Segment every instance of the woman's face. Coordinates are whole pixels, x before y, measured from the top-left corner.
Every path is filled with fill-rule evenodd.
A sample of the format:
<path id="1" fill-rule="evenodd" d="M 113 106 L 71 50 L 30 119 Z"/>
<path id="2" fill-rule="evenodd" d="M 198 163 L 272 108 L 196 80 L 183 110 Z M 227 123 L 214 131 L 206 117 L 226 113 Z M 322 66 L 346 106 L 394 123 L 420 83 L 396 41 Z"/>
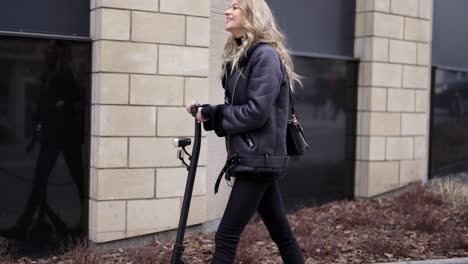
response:
<path id="1" fill-rule="evenodd" d="M 233 0 L 230 7 L 225 13 L 226 19 L 226 23 L 225 27 L 226 31 L 227 31 L 238 37 L 242 36 L 244 34 L 243 23 L 244 16 L 242 10 L 241 10 L 239 5 L 237 2 L 237 0 Z"/>

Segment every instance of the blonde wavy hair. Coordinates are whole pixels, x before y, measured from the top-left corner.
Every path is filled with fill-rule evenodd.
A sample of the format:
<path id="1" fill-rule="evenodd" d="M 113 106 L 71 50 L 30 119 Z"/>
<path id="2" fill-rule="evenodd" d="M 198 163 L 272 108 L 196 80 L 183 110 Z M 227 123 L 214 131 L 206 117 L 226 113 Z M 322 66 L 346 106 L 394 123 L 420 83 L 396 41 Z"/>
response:
<path id="1" fill-rule="evenodd" d="M 252 44 L 256 42 L 261 42 L 268 43 L 276 49 L 285 68 L 287 73 L 291 89 L 293 89 L 296 82 L 302 86 L 299 75 L 294 72 L 294 67 L 289 53 L 284 44 L 285 37 L 278 29 L 276 22 L 268 5 L 264 0 L 237 0 L 237 3 L 242 11 L 244 16 L 244 22 L 243 26 L 246 32 L 241 46 L 237 46 L 234 35 L 230 36 L 225 44 L 223 58 L 223 69 L 221 73 L 221 77 L 225 74 L 227 69 L 226 65 L 229 63 L 234 67 L 230 68 L 233 70 L 238 67 L 239 60 L 244 55 Z"/>

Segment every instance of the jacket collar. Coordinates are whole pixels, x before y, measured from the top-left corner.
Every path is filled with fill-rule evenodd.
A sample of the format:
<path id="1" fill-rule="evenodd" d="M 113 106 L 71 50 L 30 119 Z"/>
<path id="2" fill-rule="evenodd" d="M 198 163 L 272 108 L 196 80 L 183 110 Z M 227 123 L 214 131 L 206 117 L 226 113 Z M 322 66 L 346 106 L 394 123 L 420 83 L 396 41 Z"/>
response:
<path id="1" fill-rule="evenodd" d="M 239 68 L 242 68 L 246 66 L 250 58 L 258 47 L 262 45 L 266 45 L 268 43 L 262 42 L 256 42 L 251 45 L 251 46 L 247 51 L 239 60 L 238 65 L 239 63 Z M 225 87 L 226 87 L 226 76 L 224 76 L 221 78 L 222 86 Z M 229 62 L 226 66 L 227 67 L 227 71 L 229 71 L 231 66 Z"/>
<path id="2" fill-rule="evenodd" d="M 241 68 L 245 66 L 248 62 L 250 58 L 253 54 L 254 52 L 259 46 L 267 44 L 268 43 L 262 42 L 256 42 L 251 45 L 251 46 L 247 51 L 239 60 L 239 68 Z"/>

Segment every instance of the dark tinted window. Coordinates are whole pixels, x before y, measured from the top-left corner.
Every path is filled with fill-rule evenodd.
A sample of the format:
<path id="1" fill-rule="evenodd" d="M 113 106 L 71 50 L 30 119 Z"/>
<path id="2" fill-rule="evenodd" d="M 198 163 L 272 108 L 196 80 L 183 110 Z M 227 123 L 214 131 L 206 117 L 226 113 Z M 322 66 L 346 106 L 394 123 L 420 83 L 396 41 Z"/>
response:
<path id="1" fill-rule="evenodd" d="M 464 0 L 434 0 L 434 6 L 433 39 L 432 46 L 433 64 L 438 65 L 468 69 L 468 40 L 467 27 L 468 29 L 468 16 L 466 16 L 466 12 L 468 9 L 468 1 Z"/>
<path id="2" fill-rule="evenodd" d="M 294 60 L 297 73 L 303 76 L 303 82 L 304 88 L 297 88 L 294 105 L 310 145 L 310 149 L 303 157 L 290 159 L 287 178 L 283 183 L 283 191 L 285 200 L 289 207 L 305 205 L 311 202 L 319 202 L 343 198 L 352 197 L 354 189 L 353 185 L 355 154 L 355 125 L 357 89 L 356 84 L 356 78 L 357 62 L 351 61 L 313 58 L 309 57 L 295 56 Z"/>
<path id="3" fill-rule="evenodd" d="M 27 254 L 58 245 L 70 235 L 80 234 L 86 223 L 86 204 L 81 201 L 87 196 L 86 186 L 89 156 L 88 145 L 88 122 L 90 79 L 90 43 L 20 38 L 5 38 L 0 38 L 0 227 L 0 236 L 6 237 L 14 242 L 19 254 Z"/>
<path id="4" fill-rule="evenodd" d="M 89 37 L 90 5 L 90 1 L 76 0 L 42 0 L 38 1 L 24 0 L 16 0 L 12 1 L 1 1 L 0 8 L 0 31 L 7 31 L 61 35 L 85 37 Z"/>
<path id="5" fill-rule="evenodd" d="M 291 0 L 287 1 L 283 0 L 267 0 L 282 30 L 287 37 L 288 47 L 295 52 L 325 54 L 339 56 L 354 57 L 353 51 L 354 43 L 355 7 L 355 1 L 345 0 Z"/>
<path id="6" fill-rule="evenodd" d="M 468 171 L 468 72 L 439 69 L 433 69 L 433 82 L 431 112 L 431 132 L 430 152 L 431 176 L 442 176 L 461 171 Z"/>

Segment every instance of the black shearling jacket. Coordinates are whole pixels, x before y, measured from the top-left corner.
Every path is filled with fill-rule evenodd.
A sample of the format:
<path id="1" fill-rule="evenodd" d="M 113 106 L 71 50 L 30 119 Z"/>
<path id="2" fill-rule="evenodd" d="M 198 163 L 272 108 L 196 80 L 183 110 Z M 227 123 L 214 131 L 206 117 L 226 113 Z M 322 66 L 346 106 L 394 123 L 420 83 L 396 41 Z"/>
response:
<path id="1" fill-rule="evenodd" d="M 233 74 L 227 74 L 222 81 L 225 92 L 225 103 L 218 105 L 206 105 L 202 110 L 202 116 L 209 120 L 203 123 L 205 131 L 213 130 L 217 135 L 225 137 L 228 156 L 225 168 L 227 177 L 261 173 L 277 176 L 282 176 L 285 172 L 287 164 L 286 131 L 289 107 L 289 85 L 287 75 L 276 49 L 269 44 L 257 42 L 253 44 L 239 62 L 239 70 L 234 70 Z"/>

